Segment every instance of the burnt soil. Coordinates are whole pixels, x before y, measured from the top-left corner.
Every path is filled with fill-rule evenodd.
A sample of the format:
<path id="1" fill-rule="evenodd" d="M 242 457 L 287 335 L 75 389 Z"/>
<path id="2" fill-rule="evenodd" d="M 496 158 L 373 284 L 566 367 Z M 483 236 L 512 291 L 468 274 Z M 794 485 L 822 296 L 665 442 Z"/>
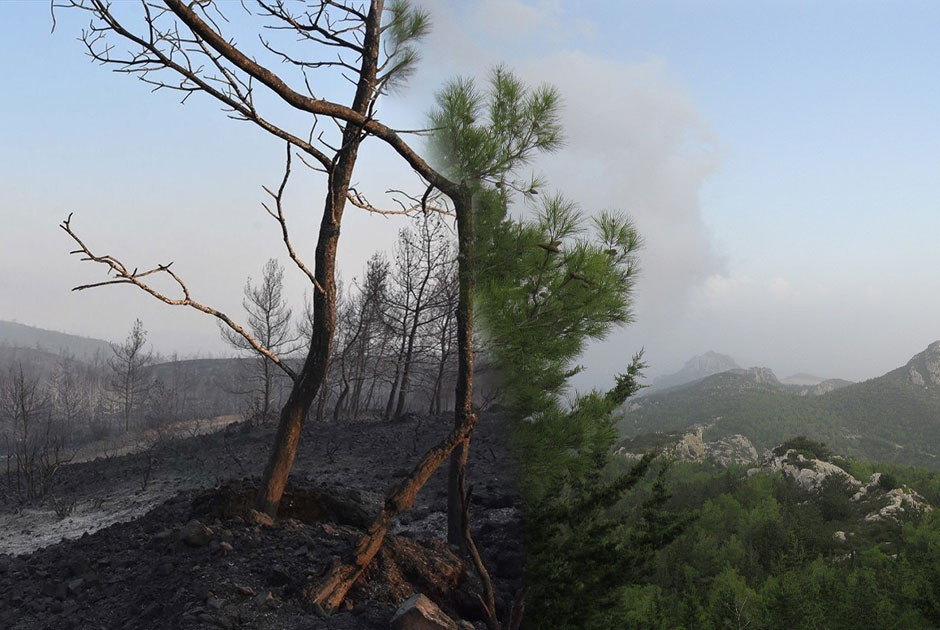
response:
<path id="1" fill-rule="evenodd" d="M 7 492 L 0 499 L 0 513 L 8 517 L 3 542 L 10 550 L 30 541 L 39 509 L 48 509 L 52 499 L 72 512 L 60 518 L 78 536 L 19 555 L 0 554 L 0 629 L 245 628 L 259 629 L 386 628 L 398 605 L 417 591 L 426 594 L 452 615 L 483 626 L 477 597 L 481 587 L 471 567 L 440 540 L 446 538 L 446 464 L 420 492 L 416 505 L 399 519 L 378 558 L 339 611 L 329 616 L 309 604 L 303 593 L 339 559 L 348 560 L 365 527 L 378 512 L 385 493 L 406 476 L 425 450 L 446 435 L 453 418 L 414 417 L 394 422 L 366 420 L 307 424 L 278 520 L 264 524 L 247 511 L 275 429 L 234 424 L 215 434 L 163 440 L 152 451 L 71 465 L 60 471 L 55 489 L 45 499 L 23 504 Z M 473 535 L 495 580 L 499 610 L 505 612 L 521 584 L 522 558 L 519 503 L 512 484 L 514 466 L 502 422 L 484 415 L 474 435 L 467 477 L 472 489 L 471 515 Z M 98 529 L 94 518 L 116 513 L 128 504 L 154 506 L 139 516 Z"/>

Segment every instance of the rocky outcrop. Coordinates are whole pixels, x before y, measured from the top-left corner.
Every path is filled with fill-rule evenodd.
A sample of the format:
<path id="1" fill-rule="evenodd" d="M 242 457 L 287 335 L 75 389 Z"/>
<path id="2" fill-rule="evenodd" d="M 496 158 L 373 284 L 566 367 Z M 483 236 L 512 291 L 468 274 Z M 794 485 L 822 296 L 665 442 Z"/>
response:
<path id="1" fill-rule="evenodd" d="M 748 476 L 760 473 L 781 473 L 791 478 L 804 490 L 813 491 L 819 490 L 827 479 L 834 476 L 842 479 L 848 486 L 856 489 L 851 501 L 867 507 L 865 502 L 870 502 L 873 508 L 863 519 L 869 523 L 884 520 L 900 520 L 902 516 L 930 512 L 933 508 L 922 495 L 907 486 L 892 488 L 886 482 L 881 472 L 872 474 L 867 485 L 860 482 L 839 466 L 831 462 L 806 457 L 791 448 L 782 455 L 775 455 L 764 460 L 761 467 L 748 470 Z M 844 533 L 836 532 L 843 535 L 839 539 L 844 541 Z"/>
<path id="2" fill-rule="evenodd" d="M 701 461 L 705 458 L 706 450 L 703 439 L 704 427 L 701 426 L 693 428 L 690 432 L 683 435 L 679 442 L 672 447 L 671 454 L 681 461 Z"/>
<path id="3" fill-rule="evenodd" d="M 913 357 L 906 367 L 908 368 L 908 378 L 912 384 L 919 387 L 935 385 L 940 386 L 940 341 L 936 341 L 928 346 L 926 350 Z"/>
<path id="4" fill-rule="evenodd" d="M 871 522 L 885 520 L 899 520 L 904 515 L 929 512 L 933 509 L 921 495 L 911 488 L 895 488 L 885 494 L 887 504 L 865 516 L 865 522 Z"/>
<path id="5" fill-rule="evenodd" d="M 747 437 L 737 434 L 706 442 L 704 438 L 704 432 L 708 427 L 699 425 L 680 435 L 674 435 L 671 442 L 668 434 L 663 436 L 666 444 L 656 449 L 663 455 L 683 461 L 696 462 L 710 460 L 721 466 L 727 466 L 731 464 L 755 464 L 761 459 L 757 450 Z M 632 460 L 639 459 L 642 455 L 639 449 L 632 450 L 628 445 L 616 449 L 615 454 Z"/>
<path id="6" fill-rule="evenodd" d="M 723 466 L 734 464 L 749 465 L 757 463 L 760 459 L 758 451 L 746 436 L 739 434 L 735 434 L 705 444 L 706 457 Z"/>
<path id="7" fill-rule="evenodd" d="M 865 522 L 872 522 L 890 519 L 899 520 L 902 515 L 913 513 L 924 513 L 932 511 L 932 507 L 923 496 L 907 486 L 887 489 L 882 473 L 875 472 L 871 476 L 868 484 L 861 487 L 851 499 L 856 502 L 870 499 L 885 503 L 865 516 Z"/>
<path id="8" fill-rule="evenodd" d="M 827 479 L 834 475 L 841 478 L 850 486 L 861 487 L 861 483 L 840 467 L 830 462 L 806 457 L 792 448 L 780 455 L 772 455 L 761 463 L 761 467 L 748 470 L 748 477 L 761 472 L 770 473 L 780 473 L 791 478 L 804 490 L 818 490 Z"/>

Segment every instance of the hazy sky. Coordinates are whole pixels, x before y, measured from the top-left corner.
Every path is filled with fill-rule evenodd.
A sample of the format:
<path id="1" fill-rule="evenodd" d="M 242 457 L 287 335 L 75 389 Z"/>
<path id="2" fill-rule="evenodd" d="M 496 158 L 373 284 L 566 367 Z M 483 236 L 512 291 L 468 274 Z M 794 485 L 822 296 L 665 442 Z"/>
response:
<path id="1" fill-rule="evenodd" d="M 589 350 L 581 383 L 605 385 L 633 351 L 645 346 L 651 375 L 675 371 L 688 357 L 711 349 L 733 355 L 740 364 L 769 366 L 781 376 L 804 370 L 824 377 L 871 378 L 897 366 L 940 336 L 940 5 L 936 2 L 583 2 L 427 2 L 435 27 L 423 47 L 424 62 L 408 88 L 383 102 L 378 117 L 396 128 L 420 126 L 441 83 L 457 74 L 482 77 L 499 62 L 533 82 L 551 82 L 565 97 L 566 148 L 533 166 L 588 211 L 621 208 L 634 217 L 645 241 L 634 323 Z M 0 76 L 4 77 L 0 140 L 0 318 L 109 340 L 123 338 L 136 316 L 142 319 L 157 350 L 187 354 L 226 353 L 213 321 L 195 311 L 165 306 L 127 286 L 70 294 L 70 286 L 102 279 L 103 272 L 68 255 L 69 241 L 55 225 L 73 211 L 75 227 L 93 247 L 142 267 L 173 260 L 197 298 L 233 314 L 240 313 L 241 287 L 272 256 L 283 257 L 277 226 L 261 209 L 262 185 L 277 185 L 281 172 L 284 146 L 249 125 L 228 120 L 210 99 L 196 95 L 187 102 L 90 63 L 77 40 L 85 17 L 62 11 L 52 35 L 48 2 L 0 2 Z M 351 281 L 373 249 L 387 248 L 403 221 L 364 215 L 350 208 L 344 221 L 340 258 L 343 276 Z M 289 215 L 298 246 L 311 252 L 323 193 L 317 177 L 301 173 L 291 185 Z M 395 157 L 372 141 L 360 161 L 355 181 L 372 194 L 409 177 Z M 237 3 L 230 3 L 231 33 L 248 37 Z M 303 277 L 287 271 L 298 309 L 304 289 Z"/>

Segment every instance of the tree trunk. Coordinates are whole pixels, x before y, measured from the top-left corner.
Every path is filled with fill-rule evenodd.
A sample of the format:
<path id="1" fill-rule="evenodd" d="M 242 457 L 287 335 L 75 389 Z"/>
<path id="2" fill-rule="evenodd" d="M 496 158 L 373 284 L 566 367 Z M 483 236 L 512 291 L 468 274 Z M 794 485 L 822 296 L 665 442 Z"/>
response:
<path id="1" fill-rule="evenodd" d="M 458 304 L 456 316 L 458 356 L 458 368 L 455 391 L 455 426 L 464 426 L 472 415 L 473 358 L 473 300 L 474 278 L 473 251 L 472 198 L 468 191 L 462 190 L 453 199 L 457 222 L 458 242 Z M 465 550 L 464 532 L 466 515 L 463 507 L 465 469 L 469 452 L 470 434 L 450 455 L 448 482 L 448 543 Z"/>
<path id="2" fill-rule="evenodd" d="M 383 418 L 389 421 L 392 417 L 392 410 L 396 400 L 396 396 L 400 383 L 400 379 L 402 371 L 402 366 L 404 357 L 406 338 L 402 336 L 402 343 L 397 355 L 394 376 L 390 388 L 390 392 L 386 404 Z"/>
<path id="3" fill-rule="evenodd" d="M 330 391 L 330 375 L 329 371 L 330 365 L 330 361 L 328 360 L 325 374 L 320 387 L 317 403 L 315 416 L 317 423 L 322 423 L 325 418 L 325 411 L 328 398 Z"/>
<path id="4" fill-rule="evenodd" d="M 333 416 L 335 422 L 339 420 L 344 409 L 343 405 L 349 393 L 350 389 L 349 379 L 346 368 L 345 353 L 343 353 L 340 358 L 341 365 L 342 387 L 334 407 L 334 411 Z"/>
<path id="5" fill-rule="evenodd" d="M 362 135 L 361 129 L 347 122 L 343 132 L 343 143 L 338 152 L 334 167 L 329 174 L 328 193 L 320 226 L 314 261 L 314 274 L 319 287 L 313 294 L 314 313 L 311 344 L 301 372 L 297 376 L 286 403 L 282 409 L 275 441 L 265 468 L 256 500 L 258 510 L 272 516 L 276 514 L 296 452 L 304 420 L 314 399 L 323 384 L 332 348 L 332 340 L 336 316 L 335 262 L 341 221 Z M 366 116 L 374 94 L 384 0 L 373 0 L 370 6 L 363 46 L 360 76 L 352 109 Z"/>

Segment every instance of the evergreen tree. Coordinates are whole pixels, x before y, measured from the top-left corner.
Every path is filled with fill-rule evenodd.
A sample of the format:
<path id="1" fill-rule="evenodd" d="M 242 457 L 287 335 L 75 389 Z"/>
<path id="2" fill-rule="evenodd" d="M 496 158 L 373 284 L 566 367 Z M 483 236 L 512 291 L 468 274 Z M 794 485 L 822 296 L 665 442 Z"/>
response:
<path id="1" fill-rule="evenodd" d="M 646 457 L 625 473 L 615 475 L 610 469 L 612 447 L 617 436 L 612 412 L 639 389 L 637 379 L 644 366 L 639 352 L 608 392 L 593 391 L 566 403 L 563 398 L 569 379 L 581 369 L 574 363 L 589 340 L 603 338 L 612 326 L 632 321 L 631 296 L 638 268 L 635 256 L 641 241 L 632 223 L 622 215 L 606 211 L 589 220 L 575 204 L 558 195 L 543 198 L 533 218 L 517 219 L 508 215 L 511 198 L 506 187 L 496 187 L 478 195 L 475 250 L 478 267 L 478 306 L 491 356 L 500 373 L 507 418 L 514 421 L 519 452 L 523 454 L 522 480 L 525 503 L 527 566 L 527 626 L 565 628 L 607 628 L 617 621 L 623 590 L 652 551 L 670 542 L 682 525 L 662 511 L 667 497 L 662 468 L 651 497 L 634 513 L 617 508 L 623 497 L 646 475 L 652 460 Z"/>

